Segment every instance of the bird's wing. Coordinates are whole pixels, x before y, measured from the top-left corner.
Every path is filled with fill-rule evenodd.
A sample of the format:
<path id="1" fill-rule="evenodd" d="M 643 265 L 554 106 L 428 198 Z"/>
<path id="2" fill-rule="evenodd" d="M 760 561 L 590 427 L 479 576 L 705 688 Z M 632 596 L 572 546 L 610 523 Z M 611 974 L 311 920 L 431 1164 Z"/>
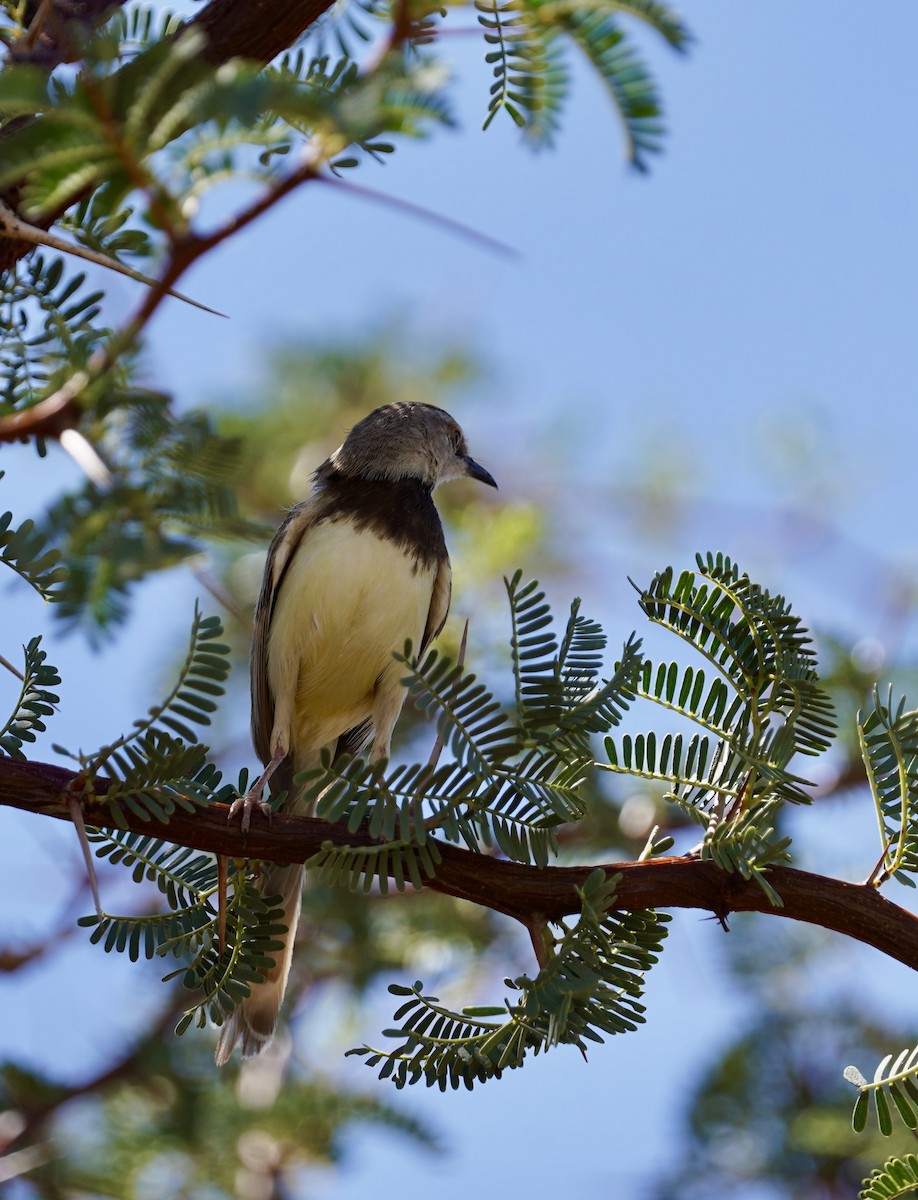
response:
<path id="1" fill-rule="evenodd" d="M 426 624 L 420 646 L 417 651 L 419 658 L 426 650 L 432 640 L 437 637 L 444 625 L 449 611 L 451 596 L 451 566 L 449 558 L 445 554 L 440 563 L 433 585 L 431 600 Z"/>
<path id="2" fill-rule="evenodd" d="M 252 710 L 251 725 L 253 742 L 259 758 L 267 765 L 273 754 L 270 742 L 274 719 L 275 704 L 268 677 L 268 642 L 272 619 L 280 588 L 297 547 L 318 516 L 318 506 L 314 496 L 293 507 L 278 530 L 269 549 L 260 594 L 256 605 L 250 667 L 251 701 Z"/>

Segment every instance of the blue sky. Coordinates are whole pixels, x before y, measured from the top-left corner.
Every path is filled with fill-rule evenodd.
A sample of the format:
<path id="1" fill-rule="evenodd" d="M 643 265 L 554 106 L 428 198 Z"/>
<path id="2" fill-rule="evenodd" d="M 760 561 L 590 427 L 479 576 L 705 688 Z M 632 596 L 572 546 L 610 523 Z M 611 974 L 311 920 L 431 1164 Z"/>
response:
<path id="1" fill-rule="evenodd" d="M 597 83 L 580 70 L 556 151 L 532 155 L 506 121 L 478 132 L 489 81 L 474 34 L 450 41 L 463 131 L 403 149 L 384 170 L 365 168 L 360 181 L 468 224 L 516 248 L 518 258 L 499 257 L 401 213 L 323 188 L 307 188 L 196 270 L 182 288 L 230 313 L 227 323 L 171 303 L 156 320 L 148 359 L 150 376 L 187 407 L 221 399 L 257 382 L 263 345 L 277 337 L 340 336 L 402 315 L 422 341 L 461 337 L 490 364 L 490 374 L 458 415 L 475 450 L 513 498 L 556 498 L 549 520 L 558 539 L 590 546 L 575 586 L 612 631 L 629 632 L 636 618 L 625 575 L 641 578 L 669 562 L 688 564 L 695 549 L 722 548 L 792 597 L 807 617 L 859 637 L 884 637 L 892 581 L 914 586 L 918 359 L 916 324 L 918 181 L 913 125 L 918 106 L 918 6 L 897 0 L 870 11 L 814 0 L 756 5 L 694 0 L 683 11 L 698 40 L 684 59 L 639 35 L 667 102 L 668 146 L 646 178 L 625 169 L 615 116 Z M 574 1052 L 552 1056 L 470 1097 L 410 1094 L 406 1101 L 441 1127 L 453 1155 L 434 1165 L 375 1133 L 358 1139 L 355 1170 L 329 1179 L 326 1194 L 351 1200 L 397 1171 L 399 1195 L 435 1178 L 439 1200 L 466 1197 L 487 1165 L 486 1193 L 615 1182 L 620 1195 L 633 1195 L 650 1158 L 674 1145 L 679 1089 L 742 1017 L 718 974 L 716 924 L 686 913 L 677 920 L 667 960 L 650 986 L 650 1028 L 604 1047 L 586 1067 Z M 58 968 L 38 968 L 6 988 L 5 1042 L 38 1063 L 65 1056 L 77 1075 L 122 1022 L 95 999 L 106 986 L 140 995 L 128 966 L 72 949 Z M 169 611 L 184 625 L 192 587 L 172 576 L 147 589 L 127 637 L 138 662 L 134 680 L 117 679 L 116 657 L 95 659 L 73 640 L 53 650 L 67 680 L 53 740 L 90 745 L 157 693 L 158 642 L 144 633 Z M 69 833 L 5 814 L 0 873 L 12 891 L 30 883 L 45 906 L 66 889 L 59 862 L 71 859 Z M 680 496 L 677 523 L 651 535 L 628 508 L 626 485 L 658 464 Z M 837 858 L 855 879 L 875 857 L 868 815 L 853 818 Z M 27 598 L 3 598 L 11 647 L 42 626 Z M 66 1047 L 47 1038 L 49 1003 L 61 987 L 72 997 Z M 26 451 L 3 450 L 13 495 L 37 469 Z M 134 303 L 134 285 L 107 280 L 116 300 Z M 349 1060 L 340 1069 L 370 1088 L 373 1076 Z M 680 1014 L 697 1004 L 706 1020 L 689 1031 Z M 578 504 L 584 481 L 609 509 Z M 852 978 L 875 960 L 851 950 Z M 883 977 L 905 991 L 912 982 L 892 966 Z M 802 487 L 787 464 L 806 462 L 810 482 Z M 88 680 L 99 693 L 97 706 L 79 703 Z M 538 449 L 539 474 L 526 471 L 527 449 Z M 568 1137 L 580 1148 L 578 1162 L 568 1159 Z"/>

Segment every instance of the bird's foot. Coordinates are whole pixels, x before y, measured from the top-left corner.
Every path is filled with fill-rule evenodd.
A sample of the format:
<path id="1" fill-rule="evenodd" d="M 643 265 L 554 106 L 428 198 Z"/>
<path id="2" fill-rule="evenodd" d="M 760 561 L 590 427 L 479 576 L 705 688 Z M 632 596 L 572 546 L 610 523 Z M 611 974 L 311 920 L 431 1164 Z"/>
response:
<path id="1" fill-rule="evenodd" d="M 243 796 L 238 797 L 230 806 L 227 820 L 232 821 L 241 813 L 240 829 L 244 833 L 248 832 L 250 824 L 252 810 L 257 809 L 261 811 L 270 823 L 272 814 L 272 810 L 270 804 L 260 798 L 260 789 L 251 789 Z"/>

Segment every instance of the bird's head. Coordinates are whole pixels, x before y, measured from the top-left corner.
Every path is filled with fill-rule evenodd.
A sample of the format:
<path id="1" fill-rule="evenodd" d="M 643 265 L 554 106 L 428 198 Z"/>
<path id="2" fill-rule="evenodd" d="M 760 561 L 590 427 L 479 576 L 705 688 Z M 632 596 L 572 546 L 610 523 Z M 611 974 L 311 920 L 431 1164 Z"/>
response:
<path id="1" fill-rule="evenodd" d="M 490 473 L 469 456 L 463 431 L 450 415 L 438 407 L 417 402 L 400 402 L 379 407 L 352 427 L 343 443 L 332 455 L 330 461 L 334 469 L 346 475 L 370 479 L 399 480 L 414 477 L 432 489 L 444 482 L 466 476 L 496 488 L 496 483 Z"/>

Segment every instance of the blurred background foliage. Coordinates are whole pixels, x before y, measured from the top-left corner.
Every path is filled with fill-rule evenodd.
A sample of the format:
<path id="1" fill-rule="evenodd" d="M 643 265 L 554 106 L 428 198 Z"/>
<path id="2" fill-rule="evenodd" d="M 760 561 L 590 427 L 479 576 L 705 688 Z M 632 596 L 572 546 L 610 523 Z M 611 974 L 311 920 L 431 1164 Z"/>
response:
<path id="1" fill-rule="evenodd" d="M 792 828 L 804 858 L 815 848 L 864 875 L 869 864 L 824 832 L 843 827 L 864 786 L 850 718 L 880 677 L 914 690 L 913 626 L 917 594 L 907 578 L 849 541 L 833 521 L 852 461 L 826 471 L 826 423 L 797 412 L 762 424 L 760 470 L 783 496 L 780 507 L 709 499 L 721 463 L 706 456 L 705 428 L 636 428 L 610 471 L 573 435 L 560 394 L 548 420 L 501 417 L 494 393 L 513 384 L 459 338 L 434 341 L 398 317 L 350 337 L 316 338 L 301 331 L 264 349 L 257 385 L 213 398 L 205 413 L 148 384 L 142 352 L 129 354 L 87 398 L 83 432 L 113 466 L 114 482 L 58 487 L 56 446 L 27 468 L 52 480 L 49 504 L 30 514 L 68 562 L 68 593 L 52 612 L 68 631 L 116 652 L 131 636 L 132 605 L 159 572 L 180 598 L 191 585 L 222 607 L 237 666 L 231 694 L 215 727 L 214 758 L 229 771 L 252 762 L 247 735 L 246 660 L 251 614 L 267 543 L 282 510 L 304 495 L 311 471 L 369 409 L 395 400 L 424 399 L 485 427 L 489 399 L 500 436 L 473 450 L 505 487 L 496 497 L 457 487 L 441 496 L 455 569 L 456 602 L 443 643 L 455 649 L 465 615 L 471 618 L 470 660 L 498 691 L 506 679 L 505 611 L 500 576 L 520 564 L 546 584 L 559 610 L 580 590 L 601 591 L 611 573 L 644 583 L 677 544 L 703 549 L 741 542 L 760 567 L 779 564 L 778 583 L 792 598 L 814 548 L 837 563 L 836 591 L 867 576 L 882 606 L 879 637 L 833 627 L 816 630 L 823 674 L 841 713 L 841 737 L 819 785 L 816 811 L 793 815 Z M 493 913 L 434 895 L 366 897 L 310 888 L 290 988 L 289 1025 L 266 1058 L 217 1074 L 208 1037 L 171 1034 L 184 1003 L 179 984 L 161 985 L 156 963 L 129 966 L 145 980 L 137 1012 L 120 1013 L 90 1069 L 75 1083 L 69 1063 L 41 1073 L 10 1054 L 0 1069 L 0 1184 L 14 1200 L 173 1196 L 199 1200 L 293 1200 L 333 1189 L 326 1168 L 344 1164 L 358 1125 L 376 1125 L 402 1138 L 406 1154 L 438 1154 L 446 1149 L 432 1111 L 335 1068 L 341 1052 L 388 1010 L 381 985 L 421 973 L 444 993 L 487 991 L 509 967 L 531 968 L 531 950 L 523 934 Z M 781 921 L 736 917 L 723 941 L 718 985 L 742 996 L 743 1024 L 724 1031 L 705 1073 L 682 1095 L 677 1166 L 658 1178 L 649 1163 L 640 1186 L 647 1197 L 832 1198 L 850 1197 L 870 1165 L 913 1144 L 905 1134 L 881 1147 L 850 1132 L 850 1095 L 839 1074 L 848 1060 L 868 1067 L 881 1053 L 912 1041 L 895 1011 L 856 992 L 848 946 Z M 27 299 L 31 323 L 7 329 L 6 351 L 42 367 L 28 377 L 9 369 L 0 416 L 40 401 L 107 338 L 97 293 L 37 254 L 5 279 L 4 312 Z M 659 795 L 605 778 L 590 780 L 590 818 L 561 836 L 565 854 L 578 863 L 634 857 L 654 823 L 691 842 Z M 74 855 L 60 862 L 65 899 L 40 935 L 24 939 L 12 923 L 0 945 L 0 969 L 11 981 L 74 953 L 74 917 L 90 907 L 82 870 Z M 660 143 L 642 75 L 636 97 L 623 99 L 630 151 L 643 165 Z M 102 867 L 105 898 L 139 909 L 158 900 L 153 888 L 138 896 L 115 867 Z M 665 5 L 618 5 L 670 31 L 671 44 L 687 43 L 683 25 L 668 23 Z M 593 30 L 605 80 L 616 78 L 615 37 Z M 432 732 L 409 710 L 399 729 L 400 744 L 429 743 Z M 66 995 L 57 1002 L 57 1038 L 82 1019 L 79 1004 Z M 167 679 L 181 649 L 156 631 L 158 668 Z M 614 647 L 639 623 L 636 606 L 606 628 Z M 100 224 L 87 209 L 71 227 L 86 242 Z M 81 701 L 104 705 L 103 689 L 89 676 Z M 547 132 L 532 90 L 528 112 L 539 136 Z M 707 1019 L 701 1012 L 686 1014 L 685 1039 Z M 147 254 L 136 229 L 125 248 Z M 30 5 L 5 5 L 21 23 Z M 116 250 L 116 229 L 97 242 Z M 619 1188 L 613 1163 L 605 1186 Z M 78 970 L 95 969 L 84 953 Z M 542 28 L 541 50 L 554 39 Z M 98 1011 L 111 1003 L 100 989 Z"/>
<path id="2" fill-rule="evenodd" d="M 496 914 L 432 894 L 368 898 L 311 886 L 308 892 L 290 989 L 290 1023 L 266 1058 L 215 1072 L 208 1039 L 194 1033 L 176 1039 L 171 1030 L 184 1004 L 180 986 L 159 984 L 155 963 L 132 967 L 149 975 L 152 1010 L 96 1075 L 74 1086 L 6 1061 L 0 1075 L 4 1137 L 24 1147 L 8 1156 L 16 1197 L 143 1196 L 290 1198 L 316 1194 L 326 1166 L 346 1162 L 349 1133 L 359 1122 L 384 1125 L 422 1155 L 442 1151 L 435 1121 L 414 1116 L 411 1097 L 385 1098 L 345 1082 L 326 1065 L 379 1015 L 381 985 L 421 973 L 449 991 L 473 993 L 493 984 L 509 961 L 526 970 L 531 953 L 524 937 Z M 850 1131 L 850 1096 L 839 1071 L 848 1061 L 870 1063 L 889 1047 L 909 1043 L 907 1033 L 851 1001 L 844 986 L 814 987 L 847 952 L 840 939 L 749 916 L 731 918 L 721 968 L 742 994 L 745 1019 L 683 1100 L 685 1146 L 678 1169 L 646 1187 L 653 1197 L 847 1197 L 884 1152 L 909 1148 L 857 1137 Z M 211 410 L 216 435 L 232 447 L 236 465 L 225 481 L 242 537 L 197 528 L 192 571 L 223 605 L 238 668 L 213 749 L 217 764 L 251 761 L 239 727 L 245 721 L 249 619 L 270 533 L 280 511 L 306 491 L 310 473 L 360 415 L 379 404 L 418 397 L 462 413 L 487 377 L 486 369 L 458 346 L 435 346 L 417 357 L 402 332 L 387 327 L 349 341 L 267 347 L 257 395 L 234 394 Z M 496 563 L 524 562 L 561 598 L 576 588 L 577 528 L 545 521 L 543 509 L 498 495 L 481 500 L 472 488 L 442 495 L 456 573 L 457 612 L 471 617 L 470 660 L 497 688 L 506 678 L 503 601 L 495 582 Z M 638 854 L 653 824 L 681 836 L 678 814 L 653 792 L 605 778 L 591 780 L 590 817 L 560 837 L 569 862 L 612 861 Z M 818 641 L 827 681 L 845 719 L 863 703 L 876 680 L 878 663 L 868 648 L 819 632 Z M 622 488 L 614 506 L 637 515 L 632 536 L 648 536 L 639 514 L 651 514 L 658 534 L 687 513 L 671 503 L 670 478 L 656 454 L 653 467 Z M 825 822 L 864 782 L 850 730 L 840 741 L 814 813 Z M 505 478 L 524 471 L 574 477 L 576 464 L 559 460 L 556 443 L 542 461 L 529 439 L 478 455 Z M 73 932 L 71 914 L 29 950 L 10 942 L 0 960 L 5 972 L 24 970 L 67 944 Z M 410 709 L 398 730 L 399 744 L 430 743 L 433 733 Z M 105 898 L 128 895 L 115 867 L 101 867 Z M 899 683 L 915 683 L 915 666 L 904 655 L 894 663 Z M 73 909 L 87 906 L 75 867 Z M 138 910 L 158 902 L 153 892 L 128 902 Z M 461 621 L 454 615 L 444 638 L 455 645 Z"/>

